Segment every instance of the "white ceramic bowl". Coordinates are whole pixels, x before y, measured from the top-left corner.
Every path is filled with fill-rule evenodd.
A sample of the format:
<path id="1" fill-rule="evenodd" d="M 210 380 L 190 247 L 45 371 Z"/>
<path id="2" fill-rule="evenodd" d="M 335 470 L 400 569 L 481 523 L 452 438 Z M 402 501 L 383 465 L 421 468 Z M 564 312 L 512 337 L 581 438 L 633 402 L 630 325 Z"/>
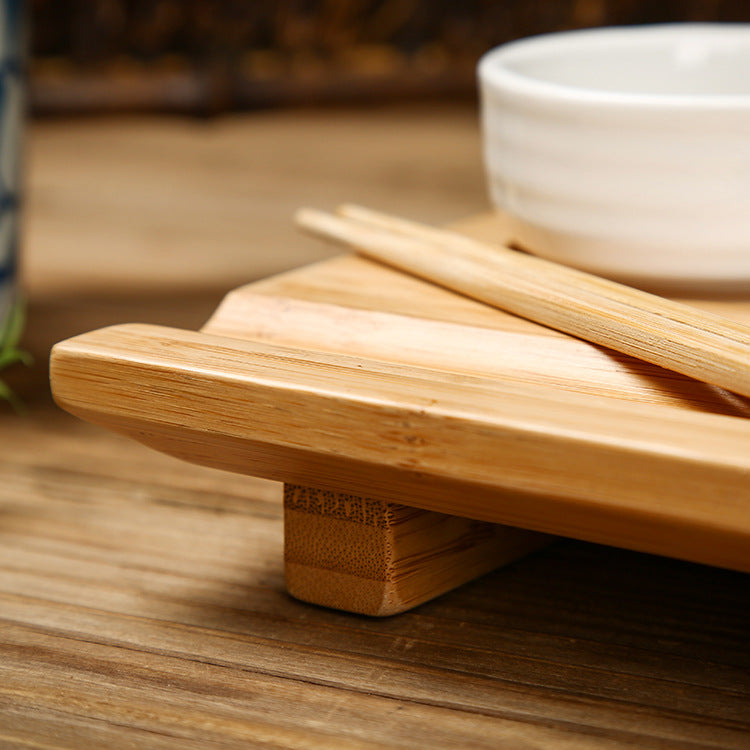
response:
<path id="1" fill-rule="evenodd" d="M 648 286 L 652 282 L 750 285 L 750 24 L 671 25 L 591 29 L 540 36 L 506 44 L 486 54 L 479 64 L 485 158 L 492 200 L 511 216 L 515 240 L 540 255 L 601 274 Z"/>

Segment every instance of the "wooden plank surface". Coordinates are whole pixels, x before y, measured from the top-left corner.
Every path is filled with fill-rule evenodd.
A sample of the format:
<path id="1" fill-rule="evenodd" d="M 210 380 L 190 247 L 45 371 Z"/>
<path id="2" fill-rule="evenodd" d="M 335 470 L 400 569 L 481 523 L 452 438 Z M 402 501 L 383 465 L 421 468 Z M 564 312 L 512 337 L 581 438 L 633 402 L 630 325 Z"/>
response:
<path id="1" fill-rule="evenodd" d="M 750 571 L 749 399 L 659 367 L 528 323 L 518 331 L 518 318 L 482 304 L 466 305 L 451 322 L 440 319 L 458 295 L 358 257 L 339 257 L 240 288 L 228 295 L 200 333 L 138 326 L 103 329 L 59 344 L 51 355 L 55 400 L 72 413 L 129 435 L 157 449 L 197 463 L 335 491 L 371 496 L 428 510 Z M 708 301 L 746 358 L 743 321 L 750 315 L 750 296 Z M 469 230 L 505 240 L 505 222 L 490 215 L 470 222 Z M 698 308 L 654 297 L 648 303 L 691 319 Z M 630 300 L 639 293 L 590 276 L 586 283 Z M 728 379 L 747 378 L 740 365 Z"/>
<path id="2" fill-rule="evenodd" d="M 196 330 L 205 321 L 228 288 L 267 272 L 274 259 L 248 251 L 254 235 L 271 237 L 297 203 L 309 203 L 321 163 L 327 171 L 321 188 L 331 205 L 350 198 L 436 222 L 483 209 L 476 140 L 471 114 L 454 113 L 444 122 L 432 112 L 375 113 L 370 171 L 352 170 L 354 131 L 366 116 L 340 113 L 305 131 L 317 144 L 314 169 L 275 169 L 263 147 L 273 130 L 278 153 L 305 153 L 291 114 L 233 121 L 215 128 L 163 121 L 52 123 L 34 132 L 27 274 L 32 295 L 28 343 L 38 356 L 38 370 L 12 376 L 30 406 L 25 418 L 2 413 L 0 431 L 0 748 L 152 747 L 156 748 L 269 747 L 750 748 L 747 577 L 741 574 L 583 543 L 564 542 L 389 621 L 365 619 L 296 603 L 283 592 L 281 486 L 271 482 L 190 466 L 68 416 L 52 407 L 44 384 L 44 359 L 52 342 L 98 326 L 135 320 Z M 191 251 L 175 276 L 162 259 L 147 265 L 158 239 L 174 254 L 192 230 L 207 238 L 211 221 L 228 224 L 206 207 L 220 205 L 224 181 L 216 179 L 206 200 L 202 181 L 174 180 L 172 200 L 164 192 L 162 214 L 138 193 L 143 184 L 161 185 L 166 173 L 223 170 L 232 196 L 247 171 L 247 163 L 228 164 L 226 130 L 266 165 L 257 206 L 245 195 L 251 231 L 236 211 L 237 238 L 215 243 L 210 258 Z M 327 252 L 299 244 L 298 255 L 276 256 L 276 270 Z M 91 190 L 105 176 L 119 184 L 97 196 Z M 441 313 L 450 321 L 465 307 L 459 298 Z M 423 167 L 421 174 L 404 170 L 412 159 Z"/>
<path id="3" fill-rule="evenodd" d="M 750 432 L 746 418 L 560 391 L 555 389 L 414 366 L 154 326 L 134 324 L 96 330 L 56 345 L 51 358 L 53 393 L 58 404 L 75 415 L 127 435 L 155 449 L 201 465 L 396 502 L 428 510 L 672 556 L 750 572 L 750 487 Z"/>
<path id="4" fill-rule="evenodd" d="M 729 317 L 710 314 L 690 305 L 536 256 L 533 244 L 524 250 L 513 247 L 519 237 L 511 235 L 509 242 L 482 242 L 458 232 L 346 203 L 333 213 L 303 207 L 295 215 L 295 224 L 305 231 L 341 245 L 375 261 L 505 311 L 606 348 L 750 398 L 750 328 Z M 732 294 L 742 292 L 746 309 L 750 306 L 750 283 L 732 282 Z"/>

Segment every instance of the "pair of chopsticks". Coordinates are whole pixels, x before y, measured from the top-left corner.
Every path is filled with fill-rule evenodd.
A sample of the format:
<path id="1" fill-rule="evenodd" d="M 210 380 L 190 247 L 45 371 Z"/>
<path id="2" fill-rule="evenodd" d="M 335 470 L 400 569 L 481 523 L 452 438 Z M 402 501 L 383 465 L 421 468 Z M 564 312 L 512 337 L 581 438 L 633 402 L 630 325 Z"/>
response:
<path id="1" fill-rule="evenodd" d="M 311 209 L 301 209 L 294 218 L 301 229 L 351 247 L 362 255 L 528 319 L 745 396 L 750 396 L 750 326 L 512 249 L 503 246 L 486 244 L 456 233 L 346 204 L 334 215 Z"/>

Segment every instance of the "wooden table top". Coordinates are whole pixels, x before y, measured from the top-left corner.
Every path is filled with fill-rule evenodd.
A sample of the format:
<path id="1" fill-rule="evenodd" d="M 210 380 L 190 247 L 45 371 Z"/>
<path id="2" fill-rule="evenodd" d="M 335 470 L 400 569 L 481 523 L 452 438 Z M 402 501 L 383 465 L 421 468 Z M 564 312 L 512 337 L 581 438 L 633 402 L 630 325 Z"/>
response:
<path id="1" fill-rule="evenodd" d="M 33 131 L 26 271 L 31 306 L 27 344 L 37 356 L 37 369 L 10 373 L 29 406 L 27 415 L 0 414 L 0 745 L 6 747 L 472 747 L 669 748 L 750 747 L 749 586 L 744 574 L 577 542 L 562 542 L 394 619 L 374 620 L 316 608 L 288 598 L 283 585 L 281 491 L 276 483 L 186 465 L 68 416 L 50 404 L 43 361 L 56 340 L 102 325 L 135 320 L 198 329 L 228 289 L 272 272 L 323 257 L 330 248 L 293 236 L 288 218 L 299 203 L 329 207 L 348 199 L 429 221 L 448 221 L 485 208 L 475 121 L 469 111 L 387 110 L 375 113 L 269 114 L 206 125 L 164 120 L 44 124 Z"/>

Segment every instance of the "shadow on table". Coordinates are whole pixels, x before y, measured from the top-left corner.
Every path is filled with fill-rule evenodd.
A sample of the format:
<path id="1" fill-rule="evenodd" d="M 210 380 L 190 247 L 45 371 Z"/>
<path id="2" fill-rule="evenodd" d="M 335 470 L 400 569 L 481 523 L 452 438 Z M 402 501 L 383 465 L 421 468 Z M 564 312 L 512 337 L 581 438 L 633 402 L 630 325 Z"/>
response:
<path id="1" fill-rule="evenodd" d="M 204 597 L 196 625 L 277 644 L 290 652 L 288 658 L 309 665 L 309 681 L 334 680 L 343 660 L 355 658 L 381 674 L 377 685 L 368 689 L 388 695 L 390 686 L 416 680 L 432 702 L 447 699 L 440 694 L 446 681 L 470 685 L 478 710 L 497 715 L 526 711 L 541 716 L 552 704 L 583 711 L 595 726 L 613 712 L 637 712 L 639 722 L 662 721 L 656 714 L 667 710 L 672 720 L 705 722 L 728 728 L 749 730 L 747 709 L 750 685 L 747 633 L 750 626 L 750 592 L 747 576 L 739 573 L 586 543 L 565 540 L 404 614 L 387 619 L 374 619 L 332 611 L 294 601 L 282 592 L 251 588 L 232 599 Z"/>

